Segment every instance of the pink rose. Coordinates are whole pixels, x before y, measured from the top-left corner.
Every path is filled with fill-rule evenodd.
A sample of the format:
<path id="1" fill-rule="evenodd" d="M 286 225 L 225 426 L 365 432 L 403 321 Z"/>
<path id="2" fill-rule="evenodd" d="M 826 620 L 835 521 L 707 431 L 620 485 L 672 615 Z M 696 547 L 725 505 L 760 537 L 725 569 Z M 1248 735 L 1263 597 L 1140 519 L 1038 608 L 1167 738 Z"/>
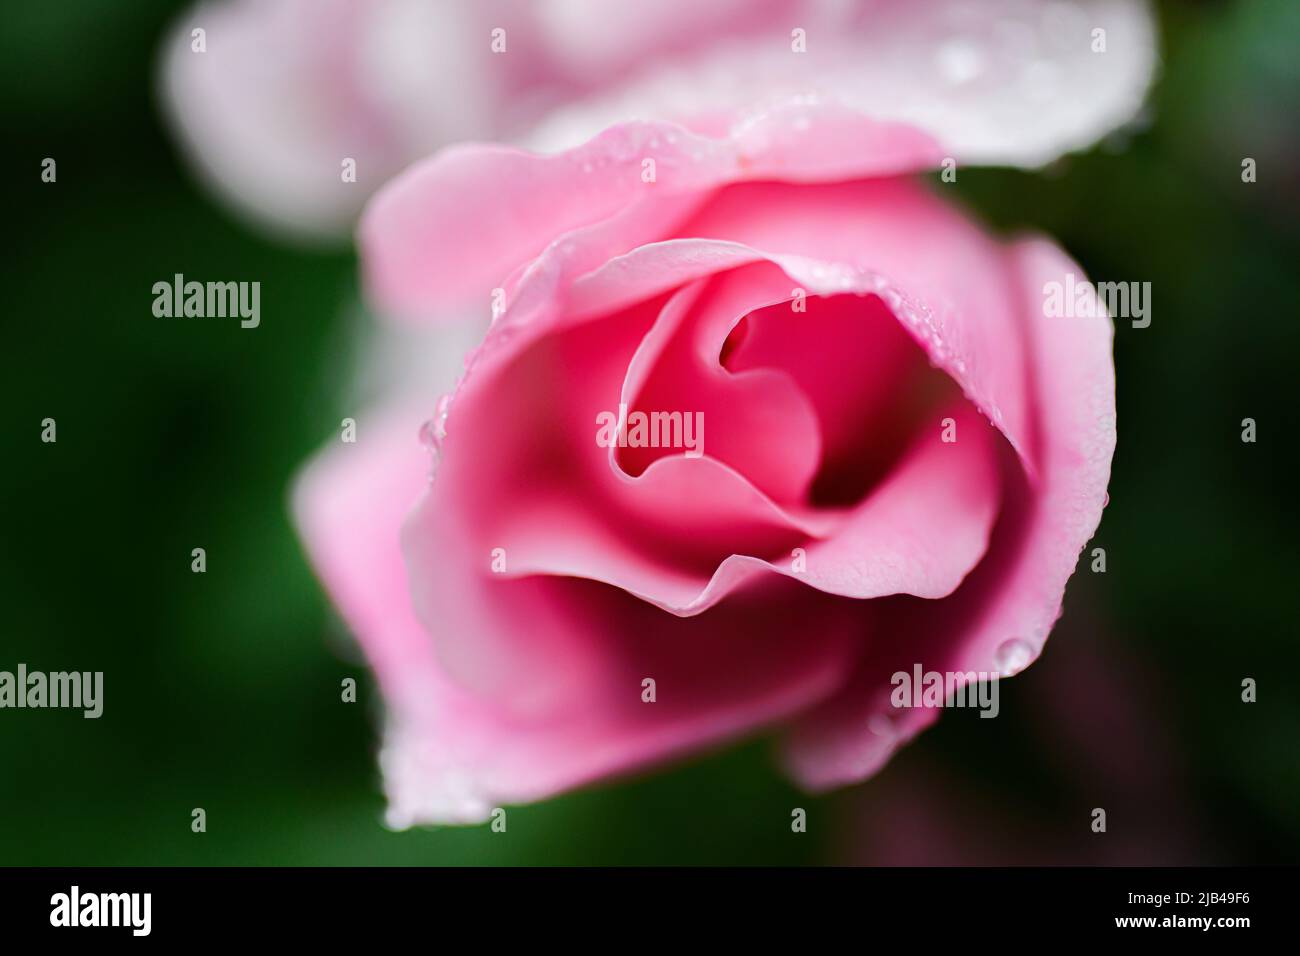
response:
<path id="1" fill-rule="evenodd" d="M 387 312 L 425 317 L 495 285 L 500 314 L 418 442 L 414 425 L 428 406 L 397 402 L 364 421 L 359 442 L 325 452 L 304 474 L 294 496 L 298 521 L 316 569 L 366 649 L 389 706 L 383 761 L 392 824 L 484 821 L 496 805 L 525 802 L 766 728 L 779 727 L 784 766 L 812 791 L 865 779 L 938 715 L 934 707 L 893 708 L 890 675 L 902 670 L 1015 673 L 1037 657 L 1059 612 L 1067 579 L 1101 517 L 1116 434 L 1110 319 L 1045 316 L 1044 286 L 1083 272 L 1046 238 L 995 239 L 910 175 L 967 154 L 1043 160 L 1039 129 L 994 144 L 987 117 L 965 116 L 946 140 L 947 122 L 872 118 L 850 97 L 779 91 L 738 109 L 721 97 L 692 119 L 618 123 L 579 147 L 547 157 L 500 146 L 458 146 L 412 168 L 376 195 L 361 225 L 363 257 L 372 298 Z M 660 448 L 631 440 L 637 415 L 662 425 Z M 1078 124 L 1056 147 L 1077 145 Z"/>

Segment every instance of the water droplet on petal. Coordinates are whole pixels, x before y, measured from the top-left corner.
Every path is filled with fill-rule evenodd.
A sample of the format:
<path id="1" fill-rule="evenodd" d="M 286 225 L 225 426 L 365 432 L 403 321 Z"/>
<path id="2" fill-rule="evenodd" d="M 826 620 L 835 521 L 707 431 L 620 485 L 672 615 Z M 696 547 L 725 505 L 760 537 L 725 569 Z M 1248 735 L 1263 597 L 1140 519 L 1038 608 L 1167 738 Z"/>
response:
<path id="1" fill-rule="evenodd" d="M 1036 657 L 1036 653 L 1031 645 L 1023 639 L 1013 638 L 1002 643 L 995 652 L 994 665 L 1002 677 L 1010 677 L 1022 671 L 1031 664 Z"/>
<path id="2" fill-rule="evenodd" d="M 893 723 L 887 715 L 883 714 L 874 714 L 868 721 L 868 729 L 873 735 L 887 738 L 891 738 L 895 735 Z"/>
<path id="3" fill-rule="evenodd" d="M 439 449 L 440 444 L 440 440 L 437 435 L 434 420 L 430 419 L 421 425 L 419 431 L 419 441 L 425 447 L 435 452 Z"/>
<path id="4" fill-rule="evenodd" d="M 446 421 L 450 404 L 450 395 L 444 395 L 439 399 L 433 417 L 422 424 L 419 431 L 419 442 L 435 454 L 439 451 L 446 436 Z"/>

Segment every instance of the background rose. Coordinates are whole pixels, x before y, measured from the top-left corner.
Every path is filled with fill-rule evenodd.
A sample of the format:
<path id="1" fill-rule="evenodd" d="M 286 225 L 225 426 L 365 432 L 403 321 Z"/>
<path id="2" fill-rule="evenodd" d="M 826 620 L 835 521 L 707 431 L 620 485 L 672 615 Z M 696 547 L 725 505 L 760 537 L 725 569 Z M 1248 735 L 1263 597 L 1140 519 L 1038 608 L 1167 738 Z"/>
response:
<path id="1" fill-rule="evenodd" d="M 754 103 L 756 92 L 827 91 L 874 118 L 902 119 L 945 131 L 945 141 L 964 162 L 1038 163 L 1088 143 L 1134 113 L 1152 65 L 1149 18 L 1139 0 L 1091 0 L 1043 5 L 1031 0 L 988 0 L 976 6 L 956 1 L 841 0 L 666 0 L 652 4 L 571 0 L 207 0 L 177 19 L 162 62 L 162 100 L 178 140 L 215 192 L 251 221 L 299 236 L 345 235 L 368 195 L 404 166 L 449 143 L 469 139 L 525 140 L 545 150 L 578 144 L 612 123 L 627 119 L 723 119 Z M 1089 30 L 1107 28 L 1119 50 L 1101 57 L 1091 51 Z M 344 157 L 357 162 L 354 183 L 340 177 Z M 791 57 L 794 31 L 803 32 L 805 53 Z M 192 30 L 204 29 L 205 52 L 194 52 Z M 492 51 L 495 30 L 504 31 L 505 53 Z"/>
<path id="2" fill-rule="evenodd" d="M 580 0 L 206 0 L 179 17 L 164 54 L 161 95 L 173 127 L 191 160 L 217 194 L 252 222 L 300 237 L 346 236 L 367 195 L 406 165 L 457 139 L 521 137 L 550 108 L 611 88 L 657 57 L 686 55 L 712 44 L 720 30 L 733 37 L 752 36 L 805 9 L 821 7 L 806 0 L 717 0 L 707 5 L 676 0 L 648 5 L 628 4 L 613 18 L 608 7 Z M 355 182 L 340 179 L 343 158 L 356 161 Z M 194 53 L 192 30 L 205 30 L 205 52 Z M 494 30 L 504 30 L 504 54 L 492 50 Z"/>
<path id="3" fill-rule="evenodd" d="M 346 236 L 367 195 L 412 160 L 458 138 L 503 135 L 535 111 L 557 77 L 537 44 L 516 43 L 517 50 L 493 66 L 487 43 L 493 17 L 510 12 L 526 17 L 528 4 L 499 0 L 477 3 L 428 3 L 417 0 L 207 0 L 179 17 L 162 60 L 162 99 L 172 126 L 192 162 L 213 189 L 244 217 L 285 234 L 317 238 Z M 344 158 L 355 160 L 355 182 L 345 182 L 341 176 Z M 192 30 L 203 29 L 206 50 L 194 52 Z"/>

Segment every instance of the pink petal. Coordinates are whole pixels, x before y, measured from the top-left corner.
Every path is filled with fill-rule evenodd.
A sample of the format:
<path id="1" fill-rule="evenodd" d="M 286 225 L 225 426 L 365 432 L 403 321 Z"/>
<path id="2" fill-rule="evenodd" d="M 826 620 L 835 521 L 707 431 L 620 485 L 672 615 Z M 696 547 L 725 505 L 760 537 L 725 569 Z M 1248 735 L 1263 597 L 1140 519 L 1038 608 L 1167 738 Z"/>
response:
<path id="1" fill-rule="evenodd" d="M 435 7 L 418 0 L 235 0 L 200 3 L 180 18 L 164 49 L 162 92 L 167 116 L 193 164 L 216 192 L 247 219 L 305 238 L 344 236 L 370 192 L 412 160 L 454 139 L 489 134 L 498 110 L 499 65 L 472 54 L 481 47 L 466 38 L 487 37 L 476 11 L 454 3 Z M 206 51 L 193 51 L 191 30 L 205 29 Z M 342 180 L 343 159 L 356 160 L 356 182 Z M 449 71 L 461 77 L 457 85 L 444 82 Z"/>
<path id="2" fill-rule="evenodd" d="M 525 631 L 548 647 L 558 640 L 550 628 L 579 629 L 594 647 L 610 651 L 599 669 L 551 707 L 520 712 L 483 697 L 466 694 L 429 670 L 414 671 L 403 695 L 390 699 L 391 723 L 383 760 L 392 824 L 474 822 L 486 819 L 494 805 L 535 801 L 582 784 L 716 744 L 792 715 L 836 689 L 850 668 L 863 625 L 859 606 L 848 602 L 813 609 L 805 603 L 812 592 L 796 584 L 776 585 L 734 599 L 697 618 L 676 618 L 613 589 L 587 582 L 547 579 L 547 593 L 519 591 L 529 585 L 468 575 L 447 583 L 457 589 L 458 623 L 474 623 L 473 635 Z M 642 701 L 644 679 L 656 681 L 656 702 Z M 817 614 L 817 630 L 806 630 L 809 613 Z M 573 616 L 555 614 L 566 606 Z"/>
<path id="3" fill-rule="evenodd" d="M 1019 305 L 1003 247 L 956 209 L 905 178 L 850 183 L 804 186 L 764 183 L 737 185 L 724 190 L 681 230 L 685 236 L 723 240 L 759 250 L 780 263 L 811 292 L 879 291 L 937 367 L 946 371 L 1025 456 L 1032 469 L 1029 415 L 1025 382 L 1026 358 L 1016 312 Z"/>
<path id="4" fill-rule="evenodd" d="M 1157 59 L 1155 22 L 1146 0 L 1088 0 L 1046 3 L 1041 0 L 924 0 L 858 0 L 840 3 L 791 1 L 770 10 L 766 24 L 734 20 L 722 39 L 668 61 L 651 61 L 639 77 L 554 112 L 530 138 L 534 147 L 552 152 L 584 141 L 600 129 L 629 118 L 679 122 L 694 129 L 719 133 L 737 120 L 793 98 L 823 102 L 878 121 L 902 124 L 923 131 L 961 164 L 1039 166 L 1094 142 L 1136 115 L 1155 73 Z M 619 31 L 594 14 L 586 29 L 574 31 L 579 56 L 606 28 L 616 39 L 604 49 L 617 51 Z M 795 29 L 803 32 L 804 52 L 795 52 Z M 1100 49 L 1098 31 L 1104 31 L 1104 51 Z"/>
<path id="5" fill-rule="evenodd" d="M 607 0 L 532 0 L 543 38 L 559 60 L 581 77 L 609 79 L 626 71 L 627 67 L 658 58 L 672 57 L 741 36 L 755 40 L 775 30 L 780 37 L 788 17 L 802 6 L 802 0 L 711 0 L 707 4 L 688 0 L 659 0 L 655 3 L 624 3 L 614 12 Z"/>
<path id="6" fill-rule="evenodd" d="M 293 492 L 293 514 L 313 567 L 338 608 L 359 639 L 386 695 L 398 692 L 410 671 L 433 667 L 432 645 L 415 616 L 400 547 L 400 529 L 408 513 L 427 488 L 430 463 L 428 450 L 418 441 L 418 430 L 429 413 L 423 402 L 391 405 L 359 416 L 356 444 L 339 443 L 320 452 L 298 477 Z"/>
<path id="7" fill-rule="evenodd" d="M 776 183 L 749 183 L 724 188 L 677 232 L 682 237 L 644 246 L 614 259 L 575 281 L 565 312 L 568 321 L 658 293 L 711 272 L 766 259 L 778 265 L 808 294 L 879 294 L 927 354 L 999 428 L 1017 451 L 1031 477 L 1038 468 L 1027 390 L 1028 358 L 1019 325 L 1019 292 L 1003 246 L 957 210 L 906 179 L 880 179 L 861 182 L 794 186 Z M 548 295 L 559 280 L 548 276 L 561 268 L 543 256 L 529 279 Z M 519 324 L 535 333 L 549 327 L 549 320 L 534 320 L 540 307 L 523 311 Z M 531 302 L 525 283 L 520 298 Z"/>
<path id="8" fill-rule="evenodd" d="M 820 502 L 852 501 L 881 478 L 916 432 L 922 418 L 927 429 L 933 425 L 937 393 L 953 391 L 947 378 L 929 368 L 925 355 L 878 296 L 806 296 L 799 302 L 755 311 L 731 334 L 736 343 L 724 364 L 735 373 L 765 367 L 786 370 L 814 408 L 824 448 L 814 496 Z"/>
<path id="9" fill-rule="evenodd" d="M 369 290 L 385 310 L 420 317 L 502 284 L 516 267 L 536 257 L 554 243 L 589 270 L 608 258 L 664 236 L 665 221 L 653 210 L 660 202 L 679 219 L 718 185 L 746 179 L 775 179 L 801 182 L 898 173 L 933 166 L 940 156 L 932 140 L 904 126 L 879 124 L 834 108 L 795 103 L 773 110 L 721 137 L 702 136 L 668 123 L 624 123 L 606 130 L 589 142 L 559 155 L 541 156 L 501 146 L 470 145 L 448 149 L 396 178 L 370 202 L 359 231 Z M 619 223 L 618 232 L 601 234 L 599 254 L 583 248 L 581 229 L 612 221 Z M 654 161 L 654 182 L 642 179 L 650 159 Z"/>
<path id="10" fill-rule="evenodd" d="M 888 699 L 890 673 L 920 663 L 924 670 L 1013 674 L 1037 658 L 1060 611 L 1064 590 L 1080 553 L 1100 522 L 1115 442 L 1114 372 L 1111 355 L 1113 329 L 1109 318 L 1055 318 L 1044 316 L 1043 284 L 1083 272 L 1047 240 L 1031 238 L 1008 249 L 1009 268 L 1019 291 L 1016 315 L 1030 355 L 1029 381 L 1037 414 L 1038 480 L 1031 489 L 1017 469 L 1006 468 L 1006 505 L 985 560 L 952 597 L 933 606 L 900 601 L 887 610 L 893 626 L 924 638 L 907 646 L 882 647 L 863 663 L 847 691 L 800 720 L 786 743 L 787 762 L 794 777 L 809 788 L 820 789 L 863 779 L 876 771 L 896 749 L 937 718 L 937 710 L 922 708 L 893 711 Z"/>
<path id="11" fill-rule="evenodd" d="M 685 287 L 667 305 L 633 357 L 619 399 L 633 411 L 676 410 L 699 416 L 705 426 L 702 453 L 729 465 L 775 501 L 788 505 L 800 503 L 821 461 L 821 442 L 816 412 L 792 377 L 776 368 L 751 369 L 738 374 L 727 369 L 718 361 L 730 330 L 750 311 L 789 300 L 791 279 L 774 266 L 761 263 Z M 612 450 L 611 459 L 631 475 L 642 475 L 653 461 L 682 453 L 676 449 L 629 448 Z"/>
<path id="12" fill-rule="evenodd" d="M 404 513 L 426 485 L 427 453 L 414 438 L 419 406 L 392 408 L 363 417 L 358 442 L 324 451 L 301 476 L 294 493 L 295 516 L 313 564 L 357 636 L 379 679 L 389 707 L 383 762 L 391 824 L 478 822 L 497 804 L 533 801 L 581 783 L 716 742 L 793 713 L 830 692 L 847 673 L 861 622 L 850 604 L 818 610 L 819 632 L 791 642 L 807 617 L 806 590 L 793 585 L 745 598 L 692 624 L 599 585 L 548 580 L 545 589 L 532 582 L 503 580 L 459 550 L 453 533 L 429 541 L 447 563 L 439 588 L 448 600 L 432 610 L 441 625 L 463 627 L 460 637 L 492 643 L 498 633 L 529 634 L 542 647 L 562 646 L 580 631 L 587 664 L 579 695 L 523 711 L 468 692 L 446 677 L 434 653 L 434 644 L 413 612 L 398 536 Z M 642 703 L 642 679 L 657 680 L 657 702 Z"/>
<path id="13" fill-rule="evenodd" d="M 718 293 L 704 300 L 682 343 L 686 372 L 665 360 L 664 350 L 692 299 L 676 295 L 645 334 L 658 299 L 629 312 L 557 330 L 542 316 L 516 330 L 507 319 L 493 328 L 450 407 L 443 461 L 433 490 L 414 521 L 421 526 L 441 509 L 462 512 L 481 555 L 501 547 L 509 557 L 508 575 L 567 574 L 614 584 L 676 614 L 697 614 L 712 606 L 755 573 L 790 573 L 792 548 L 806 546 L 811 562 L 800 580 L 831 593 L 868 597 L 902 592 L 937 597 L 951 592 L 981 557 L 997 507 L 998 490 L 988 427 L 954 404 L 964 442 L 942 448 L 943 455 L 910 453 L 910 461 L 880 487 L 879 498 L 842 515 L 818 514 L 790 503 L 783 507 L 751 486 L 751 471 L 764 465 L 742 445 L 770 432 L 765 421 L 746 425 L 725 402 L 715 408 L 703 459 L 665 457 L 633 477 L 617 467 L 615 449 L 599 449 L 593 438 L 597 415 L 628 401 L 661 372 L 674 384 L 653 407 L 692 409 L 707 404 L 689 389 L 711 369 L 724 386 L 730 376 L 718 363 L 724 339 L 745 313 L 787 295 L 791 279 L 766 262 L 717 278 Z M 517 648 L 480 646 L 446 650 L 444 657 L 460 680 L 483 688 L 513 669 L 490 661 L 520 661 Z M 739 459 L 733 469 L 713 460 L 731 425 Z M 438 558 L 414 567 L 416 585 L 441 573 Z M 924 432 L 936 447 L 944 414 L 936 409 Z M 756 369 L 733 378 L 747 386 L 770 387 L 770 381 L 754 378 Z M 766 416 L 777 430 L 782 412 L 780 402 Z M 817 428 L 806 420 L 794 432 Z M 797 393 L 781 400 L 805 403 Z M 438 640 L 458 639 L 444 629 Z M 531 673 L 517 681 L 536 683 Z M 467 663 L 452 656 L 469 652 Z"/>

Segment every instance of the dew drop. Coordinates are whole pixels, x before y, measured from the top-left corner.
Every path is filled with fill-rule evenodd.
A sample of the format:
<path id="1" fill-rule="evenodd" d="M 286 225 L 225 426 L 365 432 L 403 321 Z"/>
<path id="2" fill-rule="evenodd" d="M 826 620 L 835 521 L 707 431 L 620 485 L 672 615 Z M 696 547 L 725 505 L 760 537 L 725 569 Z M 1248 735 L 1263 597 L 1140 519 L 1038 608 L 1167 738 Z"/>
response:
<path id="1" fill-rule="evenodd" d="M 1032 663 L 1036 656 L 1033 647 L 1023 639 L 1017 638 L 1011 638 L 1001 644 L 995 652 L 994 664 L 1001 676 L 1010 677 L 1022 671 Z"/>
<path id="2" fill-rule="evenodd" d="M 887 715 L 881 714 L 875 714 L 868 721 L 868 730 L 875 736 L 887 738 L 891 738 L 895 735 L 893 723 Z"/>
<path id="3" fill-rule="evenodd" d="M 420 443 L 434 454 L 438 453 L 446 436 L 446 421 L 450 403 L 450 395 L 444 395 L 439 400 L 433 417 L 422 424 L 419 430 L 419 437 Z"/>
<path id="4" fill-rule="evenodd" d="M 419 431 L 419 440 L 422 445 L 431 451 L 435 452 L 439 450 L 441 441 L 437 434 L 437 429 L 435 425 L 434 420 L 430 419 L 421 425 Z"/>

